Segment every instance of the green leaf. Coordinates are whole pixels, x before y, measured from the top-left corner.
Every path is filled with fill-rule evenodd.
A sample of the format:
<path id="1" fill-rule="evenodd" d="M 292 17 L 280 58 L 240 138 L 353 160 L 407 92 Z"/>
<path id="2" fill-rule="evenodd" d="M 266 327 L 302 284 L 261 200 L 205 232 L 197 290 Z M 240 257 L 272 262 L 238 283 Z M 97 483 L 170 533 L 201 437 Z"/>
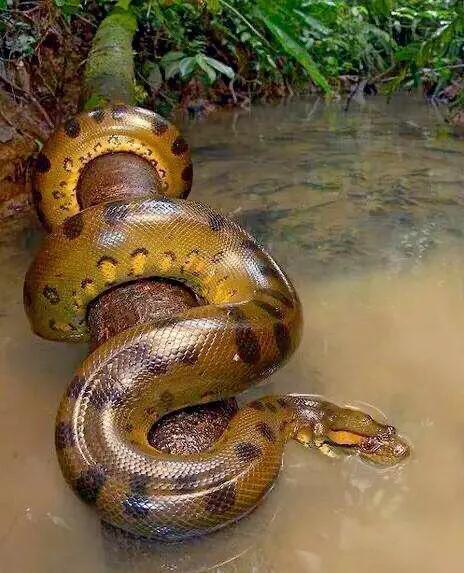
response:
<path id="1" fill-rule="evenodd" d="M 217 71 L 226 76 L 230 79 L 233 80 L 235 76 L 235 73 L 232 68 L 213 58 L 206 56 L 205 55 L 205 60 L 209 65 L 217 70 Z"/>
<path id="2" fill-rule="evenodd" d="M 185 56 L 184 52 L 176 51 L 170 51 L 165 54 L 161 59 L 160 64 L 164 67 L 185 57 Z"/>
<path id="3" fill-rule="evenodd" d="M 262 41 L 268 44 L 267 40 L 261 33 L 244 15 L 228 2 L 225 0 L 219 0 L 220 4 L 233 13 L 245 23 L 245 25 L 249 27 L 249 29 L 253 31 L 255 35 L 259 37 Z"/>
<path id="4" fill-rule="evenodd" d="M 301 17 L 304 22 L 312 29 L 317 31 L 324 36 L 328 35 L 331 31 L 318 20 L 312 16 L 308 14 L 306 14 L 301 11 L 297 9 L 294 12 Z"/>
<path id="5" fill-rule="evenodd" d="M 177 60 L 171 62 L 164 66 L 165 74 L 165 79 L 168 80 L 172 78 L 180 72 L 180 62 Z"/>
<path id="6" fill-rule="evenodd" d="M 314 61 L 307 52 L 305 48 L 279 25 L 275 21 L 275 15 L 271 13 L 267 13 L 263 12 L 263 6 L 265 6 L 265 2 L 261 2 L 256 12 L 263 21 L 271 33 L 284 50 L 284 51 L 297 60 L 300 64 L 308 73 L 314 83 L 322 89 L 325 93 L 330 94 L 332 90 L 327 80 L 321 72 Z"/>
<path id="7" fill-rule="evenodd" d="M 214 69 L 208 64 L 203 54 L 198 54 L 195 58 L 196 62 L 198 65 L 207 75 L 211 84 L 216 80 L 216 73 Z"/>
<path id="8" fill-rule="evenodd" d="M 179 67 L 181 78 L 185 78 L 191 75 L 194 69 L 195 69 L 196 61 L 194 57 L 186 57 L 181 60 Z"/>

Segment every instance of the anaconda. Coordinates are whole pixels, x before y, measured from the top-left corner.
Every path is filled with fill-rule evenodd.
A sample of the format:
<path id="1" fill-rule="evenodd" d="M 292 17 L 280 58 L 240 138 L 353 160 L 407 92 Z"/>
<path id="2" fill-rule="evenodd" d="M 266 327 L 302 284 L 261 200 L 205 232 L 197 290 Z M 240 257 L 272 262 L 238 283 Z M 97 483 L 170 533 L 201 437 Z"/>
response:
<path id="1" fill-rule="evenodd" d="M 187 284 L 202 304 L 164 320 L 157 320 L 131 327 L 105 342 L 88 356 L 71 381 L 62 400 L 56 421 L 56 445 L 61 469 L 68 483 L 83 500 L 94 505 L 105 521 L 137 535 L 173 541 L 212 531 L 235 521 L 256 507 L 273 485 L 280 470 L 285 443 L 292 438 L 305 445 L 341 449 L 387 465 L 407 457 L 409 448 L 392 427 L 378 423 L 367 414 L 304 395 L 268 396 L 246 404 L 238 410 L 219 439 L 205 452 L 179 456 L 154 449 L 147 437 L 153 423 L 169 413 L 191 405 L 206 403 L 238 394 L 263 379 L 284 364 L 299 344 L 302 327 L 302 307 L 292 284 L 272 258 L 243 228 L 206 206 L 185 200 L 191 188 L 192 169 L 188 147 L 175 128 L 158 115 L 138 108 L 118 106 L 80 114 L 64 124 L 46 144 L 38 159 L 35 198 L 40 218 L 50 232 L 27 273 L 23 298 L 34 332 L 50 340 L 87 341 L 89 334 L 87 316 L 89 305 L 108 289 L 143 278 L 161 277 Z M 147 160 L 156 173 L 159 195 L 132 200 L 120 199 L 81 208 L 76 190 L 81 173 L 93 158 L 120 151 L 133 153 Z"/>

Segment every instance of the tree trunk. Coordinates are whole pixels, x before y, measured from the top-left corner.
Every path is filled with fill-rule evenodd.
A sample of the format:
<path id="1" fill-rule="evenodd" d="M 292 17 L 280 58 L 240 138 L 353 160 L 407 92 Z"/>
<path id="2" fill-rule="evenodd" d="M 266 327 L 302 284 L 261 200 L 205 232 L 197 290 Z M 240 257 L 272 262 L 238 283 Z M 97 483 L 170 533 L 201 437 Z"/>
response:
<path id="1" fill-rule="evenodd" d="M 86 111 L 112 103 L 122 103 L 130 105 L 135 104 L 135 82 L 132 43 L 134 34 L 137 28 L 136 19 L 127 4 L 126 8 L 120 0 L 108 16 L 103 20 L 96 33 L 84 72 L 84 84 L 81 95 L 81 107 Z"/>

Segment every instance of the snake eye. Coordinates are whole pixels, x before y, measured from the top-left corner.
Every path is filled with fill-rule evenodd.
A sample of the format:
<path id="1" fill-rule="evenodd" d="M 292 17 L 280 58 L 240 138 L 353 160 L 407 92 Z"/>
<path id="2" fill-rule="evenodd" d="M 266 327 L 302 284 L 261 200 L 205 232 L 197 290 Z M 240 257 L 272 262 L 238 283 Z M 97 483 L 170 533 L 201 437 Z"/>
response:
<path id="1" fill-rule="evenodd" d="M 383 433 L 387 436 L 390 437 L 391 437 L 397 434 L 395 427 L 391 426 L 392 425 L 388 425 L 384 427 L 386 428 L 385 429 Z"/>

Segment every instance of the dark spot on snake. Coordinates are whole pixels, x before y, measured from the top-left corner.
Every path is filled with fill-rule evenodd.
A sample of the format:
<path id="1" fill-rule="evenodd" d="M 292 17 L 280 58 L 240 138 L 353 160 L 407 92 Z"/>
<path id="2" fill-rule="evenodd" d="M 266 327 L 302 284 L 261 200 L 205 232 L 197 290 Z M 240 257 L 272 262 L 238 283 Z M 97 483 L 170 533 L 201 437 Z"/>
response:
<path id="1" fill-rule="evenodd" d="M 103 410 L 107 405 L 116 406 L 120 405 L 122 402 L 122 395 L 116 388 L 107 386 L 104 387 L 101 386 L 94 388 L 94 389 L 89 398 L 89 402 L 94 406 L 96 410 Z"/>
<path id="2" fill-rule="evenodd" d="M 152 121 L 152 130 L 155 135 L 160 136 L 164 134 L 168 129 L 169 127 L 168 123 L 158 118 L 154 118 Z"/>
<path id="3" fill-rule="evenodd" d="M 54 331 L 57 331 L 56 323 L 55 319 L 49 319 L 48 325 L 49 323 L 49 328 Z"/>
<path id="4" fill-rule="evenodd" d="M 291 339 L 289 331 L 286 325 L 280 322 L 275 323 L 273 328 L 275 341 L 277 346 L 279 350 L 280 355 L 283 357 L 288 354 L 291 347 Z"/>
<path id="5" fill-rule="evenodd" d="M 48 286 L 45 286 L 42 292 L 44 297 L 52 304 L 58 304 L 61 300 L 59 295 L 57 289 L 53 287 L 51 287 L 47 285 Z"/>
<path id="6" fill-rule="evenodd" d="M 131 257 L 134 257 L 140 254 L 147 256 L 149 253 L 149 252 L 146 248 L 142 247 L 136 249 L 131 253 Z"/>
<path id="7" fill-rule="evenodd" d="M 128 111 L 128 106 L 124 105 L 115 105 L 117 106 L 113 106 L 111 114 L 113 119 L 118 120 L 116 119 L 120 119 L 124 117 Z"/>
<path id="8" fill-rule="evenodd" d="M 166 358 L 161 356 L 155 355 L 154 357 L 150 357 L 149 361 L 146 367 L 146 371 L 151 375 L 156 376 L 164 374 L 168 371 L 169 362 Z"/>
<path id="9" fill-rule="evenodd" d="M 82 232 L 84 225 L 83 217 L 81 213 L 77 213 L 77 214 L 66 219 L 62 226 L 64 236 L 69 239 L 72 240 L 80 236 Z"/>
<path id="10" fill-rule="evenodd" d="M 188 149 L 188 145 L 184 138 L 182 137 L 177 137 L 173 143 L 171 149 L 172 153 L 177 156 L 184 154 Z"/>
<path id="11" fill-rule="evenodd" d="M 145 407 L 145 412 L 148 416 L 153 417 L 154 417 L 157 411 L 156 407 L 154 406 L 150 406 L 146 408 Z"/>
<path id="12" fill-rule="evenodd" d="M 241 247 L 246 250 L 250 251 L 253 253 L 257 253 L 261 254 L 262 253 L 261 249 L 257 243 L 256 243 L 253 239 L 250 238 L 246 239 L 242 242 Z"/>
<path id="13" fill-rule="evenodd" d="M 276 400 L 279 405 L 280 406 L 285 409 L 286 407 L 287 409 L 288 405 L 287 401 L 283 398 L 280 398 Z"/>
<path id="14" fill-rule="evenodd" d="M 200 352 L 197 349 L 196 345 L 191 345 L 182 351 L 182 354 L 180 360 L 183 364 L 192 365 L 193 365 L 198 361 Z"/>
<path id="15" fill-rule="evenodd" d="M 67 397 L 74 399 L 77 399 L 85 385 L 85 378 L 79 375 L 75 375 L 72 379 L 68 386 L 66 393 Z"/>
<path id="16" fill-rule="evenodd" d="M 251 327 L 245 324 L 238 324 L 235 329 L 235 338 L 238 354 L 241 360 L 247 364 L 254 364 L 258 362 L 261 356 L 261 352 L 258 339 L 255 333 Z"/>
<path id="17" fill-rule="evenodd" d="M 263 289 L 263 294 L 266 294 L 277 300 L 289 308 L 293 308 L 294 306 L 294 302 L 288 297 L 286 295 L 275 289 Z"/>
<path id="18" fill-rule="evenodd" d="M 89 278 L 86 278 L 81 281 L 81 288 L 83 289 L 87 286 L 93 284 L 94 281 L 93 280 Z"/>
<path id="19" fill-rule="evenodd" d="M 49 171 L 51 167 L 51 163 L 48 157 L 43 153 L 39 153 L 36 159 L 35 164 L 35 169 L 40 173 L 45 173 Z"/>
<path id="20" fill-rule="evenodd" d="M 97 501 L 98 495 L 106 480 L 106 473 L 102 467 L 93 467 L 81 474 L 75 482 L 74 487 L 76 493 L 80 496 L 82 500 L 88 503 L 94 503 Z"/>
<path id="21" fill-rule="evenodd" d="M 113 202 L 106 204 L 103 211 L 103 217 L 106 224 L 110 225 L 114 225 L 121 222 L 125 220 L 130 210 L 129 206 L 126 202 L 122 201 L 113 201 Z"/>
<path id="22" fill-rule="evenodd" d="M 227 308 L 227 315 L 237 322 L 241 322 L 246 320 L 246 316 L 245 314 L 239 306 L 235 305 Z"/>
<path id="23" fill-rule="evenodd" d="M 259 422 L 256 424 L 256 428 L 261 435 L 270 442 L 273 443 L 275 442 L 276 438 L 275 434 L 272 428 L 265 422 Z"/>
<path id="24" fill-rule="evenodd" d="M 172 251 L 165 251 L 164 253 L 163 251 L 163 256 L 165 256 L 171 259 L 172 262 L 175 262 L 177 258 L 174 252 Z"/>
<path id="25" fill-rule="evenodd" d="M 103 109 L 99 108 L 96 109 L 90 113 L 90 116 L 95 122 L 100 123 L 102 122 L 105 116 L 105 113 Z"/>
<path id="26" fill-rule="evenodd" d="M 192 163 L 189 163 L 183 170 L 181 176 L 183 181 L 187 183 L 191 183 L 193 179 L 193 167 Z"/>
<path id="27" fill-rule="evenodd" d="M 213 264 L 217 264 L 221 262 L 223 260 L 225 253 L 224 251 L 218 251 L 218 252 L 214 254 L 211 260 Z"/>
<path id="28" fill-rule="evenodd" d="M 173 406 L 174 402 L 174 397 L 172 393 L 167 390 L 166 390 L 161 393 L 159 400 L 161 404 L 164 409 L 168 410 Z"/>
<path id="29" fill-rule="evenodd" d="M 116 265 L 118 264 L 117 260 L 112 257 L 104 256 L 98 260 L 97 265 L 99 267 L 104 263 L 106 262 L 112 264 L 112 265 Z"/>
<path id="30" fill-rule="evenodd" d="M 208 215 L 208 224 L 211 230 L 218 232 L 226 228 L 227 224 L 227 219 L 222 215 L 217 213 L 213 213 Z"/>
<path id="31" fill-rule="evenodd" d="M 63 168 L 64 168 L 66 172 L 70 172 L 72 170 L 73 166 L 73 162 L 72 158 L 68 157 L 66 157 L 63 161 Z"/>
<path id="32" fill-rule="evenodd" d="M 248 407 L 252 408 L 253 410 L 260 411 L 265 411 L 265 407 L 262 402 L 258 401 L 253 401 L 248 404 Z"/>
<path id="33" fill-rule="evenodd" d="M 26 282 L 23 288 L 23 302 L 25 307 L 28 308 L 31 306 L 32 302 L 32 297 L 29 286 Z"/>
<path id="34" fill-rule="evenodd" d="M 75 444 L 75 439 L 74 434 L 72 428 L 70 424 L 65 422 L 60 422 L 56 425 L 55 432 L 55 443 L 56 449 L 60 450 L 64 449 L 68 447 L 73 447 Z"/>
<path id="35" fill-rule="evenodd" d="M 216 514 L 222 514 L 226 512 L 234 505 L 236 498 L 236 489 L 234 484 L 230 483 L 215 491 L 208 493 L 205 497 L 205 508 L 209 513 Z"/>
<path id="36" fill-rule="evenodd" d="M 45 215 L 40 207 L 41 206 L 36 206 L 36 211 L 39 221 L 43 227 L 47 232 L 51 232 L 51 227 L 46 218 Z"/>
<path id="37" fill-rule="evenodd" d="M 256 459 L 260 456 L 262 452 L 260 447 L 256 445 L 249 442 L 238 443 L 235 447 L 235 451 L 238 458 L 242 461 L 246 462 L 250 462 Z"/>
<path id="38" fill-rule="evenodd" d="M 270 278 L 280 279 L 280 273 L 277 268 L 267 261 L 258 261 L 257 265 L 263 276 Z"/>
<path id="39" fill-rule="evenodd" d="M 126 514 L 131 517 L 135 519 L 142 519 L 147 516 L 150 510 L 150 501 L 146 496 L 138 494 L 134 494 L 128 496 L 123 502 L 123 507 Z"/>
<path id="40" fill-rule="evenodd" d="M 281 320 L 282 319 L 284 315 L 282 311 L 277 307 L 271 304 L 264 301 L 258 300 L 254 300 L 254 304 L 266 312 L 272 317 L 276 319 Z"/>
<path id="41" fill-rule="evenodd" d="M 174 480 L 176 485 L 176 490 L 183 492 L 192 491 L 198 487 L 198 480 L 195 476 L 191 475 L 186 475 L 184 476 L 179 476 Z"/>
<path id="42" fill-rule="evenodd" d="M 150 479 L 147 475 L 139 474 L 133 474 L 130 479 L 130 489 L 133 494 L 143 495 L 143 496 L 147 494 L 147 487 L 149 483 Z"/>
<path id="43" fill-rule="evenodd" d="M 271 412 L 273 413 L 277 412 L 277 409 L 275 405 L 271 402 L 267 402 L 266 404 L 266 408 Z"/>
<path id="44" fill-rule="evenodd" d="M 65 122 L 64 126 L 64 130 L 67 135 L 71 138 L 77 138 L 81 132 L 81 128 L 79 122 L 76 118 L 71 118 Z"/>

